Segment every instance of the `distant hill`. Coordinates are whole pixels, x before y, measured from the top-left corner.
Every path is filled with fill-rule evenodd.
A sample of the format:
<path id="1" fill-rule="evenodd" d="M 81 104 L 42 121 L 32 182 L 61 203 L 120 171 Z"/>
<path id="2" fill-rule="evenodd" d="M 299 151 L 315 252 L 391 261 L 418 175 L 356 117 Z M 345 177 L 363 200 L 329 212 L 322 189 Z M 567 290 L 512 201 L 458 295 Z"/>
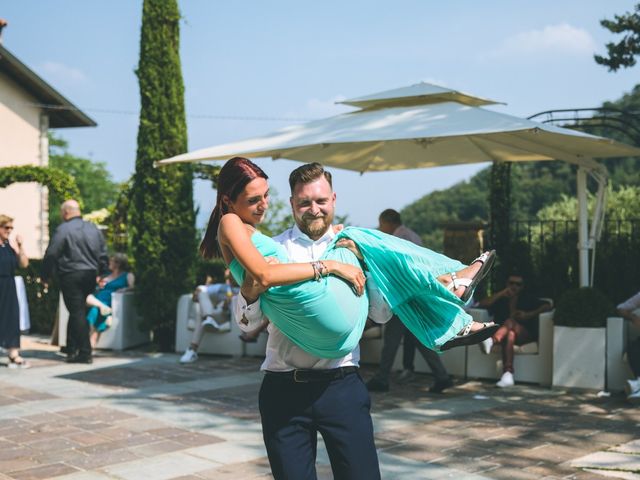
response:
<path id="1" fill-rule="evenodd" d="M 447 189 L 432 192 L 407 206 L 401 212 L 404 223 L 422 236 L 425 244 L 434 249 L 441 249 L 443 235 L 440 226 L 443 222 L 456 221 L 488 221 L 489 215 L 488 192 L 490 166 L 474 175 L 469 181 L 461 182 Z M 526 220 L 535 218 L 537 212 L 544 207 L 562 200 L 562 195 L 576 195 L 576 167 L 560 161 L 536 162 L 512 165 L 512 220 Z M 640 160 L 635 158 L 623 158 L 603 161 L 609 171 L 611 184 L 615 190 L 621 186 L 640 186 Z M 621 109 L 632 113 L 637 112 L 639 119 L 637 123 L 640 129 L 640 84 L 616 102 L 607 102 L 602 106 Z M 631 144 L 630 138 L 615 130 L 592 127 L 588 133 L 610 137 Z"/>

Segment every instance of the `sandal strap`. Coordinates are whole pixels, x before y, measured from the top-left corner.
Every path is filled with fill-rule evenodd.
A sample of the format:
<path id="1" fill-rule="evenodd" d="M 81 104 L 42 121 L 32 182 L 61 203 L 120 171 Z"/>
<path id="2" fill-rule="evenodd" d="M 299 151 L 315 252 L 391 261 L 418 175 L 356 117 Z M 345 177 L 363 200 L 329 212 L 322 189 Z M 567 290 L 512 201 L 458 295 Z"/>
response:
<path id="1" fill-rule="evenodd" d="M 457 335 L 461 336 L 467 336 L 471 332 L 472 324 L 475 322 L 472 321 L 463 329 L 464 330 Z"/>
<path id="2" fill-rule="evenodd" d="M 452 291 L 456 290 L 460 287 L 468 287 L 474 279 L 466 278 L 458 278 L 455 272 L 451 272 L 450 275 L 452 279 L 450 283 L 447 285 L 447 289 Z"/>
<path id="3" fill-rule="evenodd" d="M 472 261 L 472 264 L 478 262 L 482 263 L 484 264 L 487 260 L 490 254 L 490 252 L 489 251 L 485 251 L 478 257 Z"/>
<path id="4" fill-rule="evenodd" d="M 459 280 L 455 272 L 451 272 L 450 274 L 451 278 L 451 282 L 447 284 L 447 289 L 453 291 L 459 288 Z"/>

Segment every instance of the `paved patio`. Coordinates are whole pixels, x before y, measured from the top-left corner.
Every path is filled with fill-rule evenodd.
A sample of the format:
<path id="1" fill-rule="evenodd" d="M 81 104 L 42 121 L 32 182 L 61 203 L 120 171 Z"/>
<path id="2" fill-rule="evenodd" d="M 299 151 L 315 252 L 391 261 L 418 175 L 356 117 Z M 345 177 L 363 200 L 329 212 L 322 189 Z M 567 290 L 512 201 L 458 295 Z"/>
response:
<path id="1" fill-rule="evenodd" d="M 93 365 L 68 365 L 44 339 L 23 336 L 24 354 L 34 366 L 29 370 L 0 369 L 0 480 L 60 479 L 69 480 L 101 479 L 190 480 L 264 479 L 272 478 L 262 442 L 256 396 L 261 379 L 259 358 L 202 357 L 196 364 L 178 365 L 178 355 L 131 351 L 122 353 L 100 352 Z M 640 409 L 627 404 L 622 395 L 599 397 L 593 392 L 573 392 L 520 385 L 508 390 L 497 389 L 489 382 L 456 380 L 456 387 L 441 395 L 428 394 L 429 376 L 419 374 L 413 383 L 392 386 L 391 392 L 372 395 L 375 428 L 383 479 L 605 479 L 605 475 L 618 478 L 640 479 Z M 319 449 L 318 478 L 333 478 L 324 448 Z M 365 366 L 363 376 L 370 377 L 374 370 Z"/>

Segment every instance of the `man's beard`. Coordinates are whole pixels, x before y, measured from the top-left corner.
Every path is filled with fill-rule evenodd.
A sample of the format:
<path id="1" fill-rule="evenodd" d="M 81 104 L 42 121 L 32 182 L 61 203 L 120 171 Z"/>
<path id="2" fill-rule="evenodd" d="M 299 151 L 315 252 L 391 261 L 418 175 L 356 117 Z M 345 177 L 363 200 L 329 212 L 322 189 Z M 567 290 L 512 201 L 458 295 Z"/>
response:
<path id="1" fill-rule="evenodd" d="M 297 222 L 299 229 L 310 238 L 316 240 L 323 236 L 330 227 L 333 220 L 333 215 L 329 214 L 328 215 L 316 216 L 306 214 Z"/>

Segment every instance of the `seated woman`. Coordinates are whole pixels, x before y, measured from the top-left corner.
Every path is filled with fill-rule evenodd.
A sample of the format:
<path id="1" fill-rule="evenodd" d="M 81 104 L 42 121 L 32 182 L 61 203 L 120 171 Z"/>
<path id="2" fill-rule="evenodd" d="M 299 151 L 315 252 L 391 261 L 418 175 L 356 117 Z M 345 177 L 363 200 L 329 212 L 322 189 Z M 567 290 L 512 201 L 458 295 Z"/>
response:
<path id="1" fill-rule="evenodd" d="M 86 303 L 88 307 L 87 314 L 87 318 L 90 328 L 90 339 L 92 347 L 95 348 L 101 333 L 111 326 L 112 316 L 111 318 L 112 293 L 128 289 L 133 288 L 135 279 L 133 273 L 129 272 L 129 263 L 126 255 L 122 253 L 115 253 L 109 259 L 109 268 L 110 272 L 107 276 L 100 278 L 95 293 L 87 296 Z"/>
<path id="2" fill-rule="evenodd" d="M 367 268 L 386 301 L 414 335 L 428 348 L 439 350 L 479 342 L 494 332 L 497 326 L 475 323 L 462 307 L 476 285 L 487 274 L 495 255 L 494 251 L 484 254 L 469 266 L 409 242 L 375 230 L 348 227 L 339 233 L 320 261 L 308 263 L 289 263 L 283 247 L 255 229 L 263 219 L 268 205 L 268 186 L 266 173 L 248 159 L 237 157 L 228 161 L 221 169 L 218 180 L 218 195 L 201 248 L 201 253 L 207 258 L 222 256 L 239 284 L 244 281 L 245 272 L 267 289 L 261 296 L 261 310 L 292 342 L 313 355 L 324 358 L 338 358 L 353 350 L 360 339 L 367 317 L 368 303 L 364 287 L 365 277 L 361 267 Z M 350 248 L 337 248 L 335 243 L 344 238 L 353 241 L 362 257 L 362 262 Z M 268 263 L 264 257 L 276 257 L 279 263 Z"/>

